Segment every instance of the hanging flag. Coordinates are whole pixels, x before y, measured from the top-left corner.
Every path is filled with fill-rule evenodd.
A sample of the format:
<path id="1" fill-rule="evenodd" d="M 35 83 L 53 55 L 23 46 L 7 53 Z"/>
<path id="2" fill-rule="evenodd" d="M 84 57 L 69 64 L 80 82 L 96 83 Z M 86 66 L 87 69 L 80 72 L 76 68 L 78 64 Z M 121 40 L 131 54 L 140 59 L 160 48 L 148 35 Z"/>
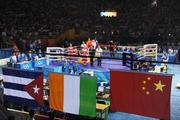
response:
<path id="1" fill-rule="evenodd" d="M 29 71 L 28 69 L 27 71 L 23 70 L 8 68 L 2 68 L 3 74 L 4 95 L 5 101 L 7 101 L 15 103 L 21 105 L 29 106 L 33 107 L 37 107 L 39 105 L 37 104 L 38 102 L 41 106 L 43 103 L 43 73 L 41 72 Z"/>
<path id="2" fill-rule="evenodd" d="M 50 108 L 53 109 L 60 111 L 78 115 L 81 115 L 95 117 L 96 115 L 96 77 L 88 76 L 80 76 L 66 75 L 55 73 L 50 73 L 49 75 L 49 79 L 50 97 Z"/>
<path id="3" fill-rule="evenodd" d="M 156 118 L 165 119 L 170 119 L 170 99 L 171 87 L 172 75 L 168 75 L 151 73 L 134 72 L 130 71 L 121 71 L 111 70 L 110 73 L 110 77 L 111 97 L 111 110 L 114 111 L 124 112 L 142 115 Z"/>

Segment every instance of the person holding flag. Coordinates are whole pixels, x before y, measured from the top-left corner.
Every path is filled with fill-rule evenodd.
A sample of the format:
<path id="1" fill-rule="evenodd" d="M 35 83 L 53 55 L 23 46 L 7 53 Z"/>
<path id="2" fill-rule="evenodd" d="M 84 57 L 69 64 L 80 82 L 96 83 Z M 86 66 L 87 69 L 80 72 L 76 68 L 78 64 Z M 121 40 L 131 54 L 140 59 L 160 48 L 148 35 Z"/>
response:
<path id="1" fill-rule="evenodd" d="M 86 47 L 82 48 L 81 52 L 81 56 L 88 56 L 89 54 L 88 49 L 89 48 Z M 82 57 L 82 63 L 85 64 L 86 64 L 88 60 L 87 57 Z"/>
<path id="2" fill-rule="evenodd" d="M 87 40 L 86 44 L 89 49 L 92 45 L 92 42 L 90 38 L 88 38 L 88 42 Z"/>
<path id="3" fill-rule="evenodd" d="M 74 58 L 70 55 L 74 55 L 74 49 L 71 43 L 70 42 L 70 46 L 68 48 L 68 60 L 72 61 L 72 58 Z"/>
<path id="4" fill-rule="evenodd" d="M 88 47 L 87 46 L 84 41 L 83 41 L 81 45 L 81 49 L 82 48 Z"/>

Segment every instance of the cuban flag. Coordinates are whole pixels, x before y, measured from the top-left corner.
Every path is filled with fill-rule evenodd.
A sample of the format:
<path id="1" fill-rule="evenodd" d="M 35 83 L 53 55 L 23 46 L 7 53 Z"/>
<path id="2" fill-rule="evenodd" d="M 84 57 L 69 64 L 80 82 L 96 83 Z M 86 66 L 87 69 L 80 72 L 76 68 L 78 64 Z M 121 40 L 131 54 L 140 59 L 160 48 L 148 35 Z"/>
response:
<path id="1" fill-rule="evenodd" d="M 3 76 L 4 93 L 4 97 L 5 101 L 21 105 L 26 106 L 32 107 L 34 108 L 38 106 L 43 104 L 43 73 L 41 72 L 27 70 L 23 70 L 11 68 L 2 68 Z"/>

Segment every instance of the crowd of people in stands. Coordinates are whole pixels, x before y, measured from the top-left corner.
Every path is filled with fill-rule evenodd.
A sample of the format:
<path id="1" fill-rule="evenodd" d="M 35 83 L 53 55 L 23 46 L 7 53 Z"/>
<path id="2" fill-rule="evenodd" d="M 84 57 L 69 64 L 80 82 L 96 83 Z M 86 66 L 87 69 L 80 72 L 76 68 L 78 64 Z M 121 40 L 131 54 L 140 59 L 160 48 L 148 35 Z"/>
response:
<path id="1" fill-rule="evenodd" d="M 81 30 L 88 31 L 92 36 L 97 38 L 100 43 L 107 43 L 108 41 L 113 39 L 117 44 L 141 44 L 158 42 L 158 44 L 165 45 L 169 41 L 174 42 L 174 46 L 179 45 L 178 42 L 180 30 L 180 25 L 178 21 L 180 20 L 180 16 L 178 13 L 179 8 L 178 5 L 179 1 L 177 0 L 169 1 L 171 0 L 162 0 L 164 1 L 154 0 L 156 1 L 148 0 L 144 1 L 140 0 L 133 1 L 127 0 L 116 0 L 110 1 L 98 0 L 93 0 L 84 2 L 83 0 L 70 1 L 56 0 L 53 1 L 49 0 L 33 0 L 29 1 L 25 0 L 9 0 L 7 1 L 0 1 L 0 17 L 1 15 L 0 24 L 0 40 L 3 45 L 9 45 L 9 43 L 15 42 L 20 50 L 25 51 L 30 50 L 33 45 L 40 39 L 45 38 L 52 38 L 58 35 L 71 28 L 75 28 L 77 32 Z M 113 10 L 117 12 L 117 17 L 109 18 L 111 17 L 101 17 L 100 14 L 101 11 L 108 11 L 108 10 L 112 11 Z M 154 2 L 156 3 L 154 6 Z"/>

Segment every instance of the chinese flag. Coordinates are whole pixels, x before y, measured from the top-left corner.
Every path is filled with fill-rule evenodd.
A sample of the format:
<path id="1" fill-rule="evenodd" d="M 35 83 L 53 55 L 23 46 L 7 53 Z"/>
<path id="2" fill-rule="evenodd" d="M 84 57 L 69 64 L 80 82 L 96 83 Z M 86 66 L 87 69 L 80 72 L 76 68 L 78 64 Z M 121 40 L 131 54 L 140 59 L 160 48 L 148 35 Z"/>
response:
<path id="1" fill-rule="evenodd" d="M 142 115 L 161 119 L 170 119 L 170 99 L 171 87 L 172 75 L 159 74 L 153 73 L 134 72 L 132 71 L 123 71 L 111 70 L 110 73 L 110 79 L 111 95 L 110 100 L 111 98 L 111 105 L 110 107 L 111 111 L 124 112 Z"/>

